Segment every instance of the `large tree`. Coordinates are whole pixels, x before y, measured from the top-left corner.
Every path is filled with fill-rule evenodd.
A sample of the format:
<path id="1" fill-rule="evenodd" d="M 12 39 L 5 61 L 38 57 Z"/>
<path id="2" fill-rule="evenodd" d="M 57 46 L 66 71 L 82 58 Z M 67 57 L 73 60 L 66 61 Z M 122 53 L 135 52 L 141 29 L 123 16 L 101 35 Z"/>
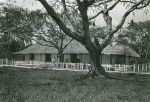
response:
<path id="1" fill-rule="evenodd" d="M 38 0 L 44 7 L 52 18 L 58 25 L 65 34 L 76 40 L 82 44 L 83 44 L 90 54 L 90 57 L 92 61 L 94 66 L 94 70 L 92 71 L 96 72 L 99 76 L 99 74 L 106 76 L 107 76 L 103 67 L 101 67 L 100 58 L 102 50 L 109 44 L 114 34 L 115 33 L 121 28 L 129 14 L 136 10 L 141 9 L 149 5 L 150 1 L 150 0 L 70 0 L 59 0 L 55 1 L 51 0 Z M 98 41 L 92 41 L 89 33 L 90 29 L 90 23 L 89 25 L 90 20 L 94 19 L 95 18 L 101 14 L 102 14 L 107 27 L 106 34 L 107 35 L 104 39 L 102 43 L 93 43 Z M 110 15 L 110 11 L 114 9 L 118 4 L 122 4 L 121 3 L 128 7 L 127 10 L 122 17 L 122 18 L 119 24 L 113 29 L 112 26 L 112 18 Z M 74 11 L 78 12 L 78 20 L 81 20 L 81 25 L 82 27 L 80 31 L 76 31 L 75 29 L 71 29 L 73 28 L 77 28 L 76 24 L 74 24 L 74 22 L 76 18 L 75 16 L 72 16 L 71 10 Z M 69 26 L 64 23 L 62 19 L 58 16 L 58 11 L 59 13 L 61 8 L 63 8 L 63 13 L 70 23 L 72 25 L 72 28 Z M 92 10 L 93 10 L 95 11 L 95 15 L 91 17 L 89 15 Z"/>
<path id="2" fill-rule="evenodd" d="M 24 48 L 23 44 L 24 45 L 23 43 L 15 39 L 12 39 L 10 35 L 11 34 L 4 33 L 6 34 L 1 35 L 0 38 L 0 58 L 3 58 L 12 59 L 12 54 L 17 51 L 19 51 L 23 46 Z"/>
<path id="3" fill-rule="evenodd" d="M 0 31 L 1 35 L 5 34 L 6 33 L 10 35 L 12 39 L 18 39 L 18 40 L 20 39 L 26 43 L 26 44 L 30 44 L 31 43 L 31 39 L 25 39 L 31 37 L 32 38 L 33 33 L 40 27 L 44 14 L 37 10 L 38 11 L 29 11 L 28 9 L 24 9 L 19 7 L 15 7 L 12 5 L 8 5 L 10 4 L 2 6 L 2 8 L 0 8 L 1 13 L 0 16 Z"/>
<path id="4" fill-rule="evenodd" d="M 16 51 L 23 49 L 24 47 L 29 45 L 32 44 L 32 39 L 31 39 L 33 36 L 33 32 L 40 27 L 41 23 L 40 21 L 42 21 L 44 15 L 39 11 L 29 11 L 29 10 L 18 7 L 15 7 L 11 5 L 7 4 L 5 6 L 3 3 L 1 8 L 0 6 L 0 41 L 1 51 L 5 52 L 2 54 L 5 55 L 5 58 L 10 58 L 11 54 Z M 17 50 L 12 49 L 14 44 L 17 45 L 14 47 L 20 47 L 15 49 Z"/>

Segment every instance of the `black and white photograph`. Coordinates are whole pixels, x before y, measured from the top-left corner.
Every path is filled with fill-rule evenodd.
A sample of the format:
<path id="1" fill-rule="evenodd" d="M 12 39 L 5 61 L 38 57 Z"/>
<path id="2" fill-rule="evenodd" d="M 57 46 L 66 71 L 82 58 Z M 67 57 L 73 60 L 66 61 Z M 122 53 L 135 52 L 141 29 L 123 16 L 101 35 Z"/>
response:
<path id="1" fill-rule="evenodd" d="M 0 0 L 0 102 L 150 102 L 150 0 Z"/>

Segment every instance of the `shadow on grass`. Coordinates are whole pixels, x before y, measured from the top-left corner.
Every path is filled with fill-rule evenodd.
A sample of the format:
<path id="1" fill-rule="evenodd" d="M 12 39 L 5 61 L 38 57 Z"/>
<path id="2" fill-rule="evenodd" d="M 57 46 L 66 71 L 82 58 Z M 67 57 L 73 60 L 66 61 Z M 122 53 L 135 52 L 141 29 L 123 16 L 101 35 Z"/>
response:
<path id="1" fill-rule="evenodd" d="M 93 75 L 89 76 L 88 76 L 85 74 L 80 75 L 73 80 L 76 81 L 81 81 L 89 79 L 95 79 L 96 77 L 105 79 L 106 80 L 117 80 L 126 81 L 133 82 L 137 82 L 142 83 L 140 82 L 145 83 L 150 82 L 150 78 L 149 80 L 150 76 L 150 75 L 142 75 L 134 73 L 108 73 L 106 74 L 110 77 L 100 76 L 102 75 L 98 76 L 91 76 Z"/>

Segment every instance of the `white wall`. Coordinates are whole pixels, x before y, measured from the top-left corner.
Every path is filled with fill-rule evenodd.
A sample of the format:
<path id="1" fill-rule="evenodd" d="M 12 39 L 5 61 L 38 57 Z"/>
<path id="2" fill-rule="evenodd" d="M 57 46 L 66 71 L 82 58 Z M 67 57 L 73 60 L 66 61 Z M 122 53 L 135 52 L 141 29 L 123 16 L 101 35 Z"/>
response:
<path id="1" fill-rule="evenodd" d="M 64 54 L 64 62 L 71 62 L 71 59 L 70 54 Z"/>
<path id="2" fill-rule="evenodd" d="M 90 57 L 89 54 L 81 54 L 81 63 L 91 63 Z"/>
<path id="3" fill-rule="evenodd" d="M 34 60 L 36 61 L 40 61 L 44 62 L 45 60 L 45 54 L 34 54 Z M 26 54 L 28 55 L 25 55 L 25 61 L 30 61 L 30 54 Z"/>
<path id="4" fill-rule="evenodd" d="M 25 55 L 25 61 L 29 61 L 30 59 L 29 54 Z"/>
<path id="5" fill-rule="evenodd" d="M 115 64 L 115 55 L 111 55 L 111 57 L 110 59 L 110 55 L 101 55 L 100 62 L 101 60 L 101 64 L 111 64 L 111 61 L 109 60 L 112 60 L 112 64 Z M 90 58 L 88 54 L 79 54 L 78 57 L 80 59 L 80 63 L 91 63 L 91 62 Z M 45 62 L 45 54 L 36 54 L 34 55 L 35 61 L 40 61 Z M 64 54 L 64 62 L 71 62 L 71 59 L 70 54 Z M 57 60 L 57 54 L 52 54 L 51 57 L 51 61 L 53 62 L 57 62 L 58 58 Z M 126 56 L 126 63 L 124 64 L 129 64 L 129 62 L 134 60 L 134 57 L 130 57 L 130 60 L 128 56 Z M 25 61 L 30 61 L 30 55 L 28 54 L 26 55 L 25 56 Z"/>
<path id="6" fill-rule="evenodd" d="M 106 55 L 101 55 L 101 64 L 110 64 L 110 56 Z"/>
<path id="7" fill-rule="evenodd" d="M 45 60 L 45 54 L 35 54 L 34 57 L 35 57 L 35 61 L 40 61 L 44 62 Z"/>

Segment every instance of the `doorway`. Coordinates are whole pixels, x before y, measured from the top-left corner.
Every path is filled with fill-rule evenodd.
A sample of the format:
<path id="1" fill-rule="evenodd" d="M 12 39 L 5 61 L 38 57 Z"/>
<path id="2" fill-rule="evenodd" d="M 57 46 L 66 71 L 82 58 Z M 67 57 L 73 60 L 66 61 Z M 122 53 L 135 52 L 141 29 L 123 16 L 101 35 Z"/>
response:
<path id="1" fill-rule="evenodd" d="M 51 54 L 46 54 L 45 57 L 45 61 L 47 62 L 51 62 Z"/>
<path id="2" fill-rule="evenodd" d="M 79 59 L 77 54 L 70 54 L 71 58 L 71 62 L 74 63 L 80 63 L 80 59 Z"/>

